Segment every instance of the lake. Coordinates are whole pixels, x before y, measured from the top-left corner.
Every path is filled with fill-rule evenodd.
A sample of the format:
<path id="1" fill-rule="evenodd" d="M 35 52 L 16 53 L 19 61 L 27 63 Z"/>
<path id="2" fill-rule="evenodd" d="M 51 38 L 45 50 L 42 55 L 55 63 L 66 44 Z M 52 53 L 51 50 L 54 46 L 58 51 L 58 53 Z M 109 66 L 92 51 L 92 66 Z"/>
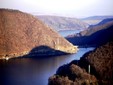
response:
<path id="1" fill-rule="evenodd" d="M 36 58 L 37 59 L 33 58 L 21 58 L 11 59 L 7 61 L 5 60 L 0 60 L 0 85 L 47 85 L 48 83 L 48 78 L 54 74 L 55 74 L 58 68 L 59 67 L 72 61 L 73 60 L 79 60 L 82 55 L 87 52 L 94 49 L 95 48 L 78 48 L 81 49 L 77 52 L 79 53 L 68 55 L 56 56 L 44 58 L 38 58 L 40 59 Z"/>

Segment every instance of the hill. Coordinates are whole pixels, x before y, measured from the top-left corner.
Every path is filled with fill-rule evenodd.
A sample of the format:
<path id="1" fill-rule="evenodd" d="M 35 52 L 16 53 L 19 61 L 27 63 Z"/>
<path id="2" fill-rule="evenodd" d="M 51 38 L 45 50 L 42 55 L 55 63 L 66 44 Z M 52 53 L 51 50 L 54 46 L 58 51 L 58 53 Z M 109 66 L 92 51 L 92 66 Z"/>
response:
<path id="1" fill-rule="evenodd" d="M 48 49 L 45 49 L 46 48 L 45 47 L 53 49 L 52 53 L 54 54 L 55 49 L 56 50 L 68 53 L 75 53 L 77 51 L 77 47 L 74 46 L 62 37 L 56 32 L 54 31 L 50 28 L 45 25 L 39 20 L 35 17 L 29 14 L 21 12 L 16 10 L 0 9 L 0 59 L 15 57 L 21 56 L 29 54 L 29 52 L 33 52 L 31 51 L 35 48 L 41 47 L 41 48 L 41 49 L 35 50 L 34 54 L 42 52 L 48 52 Z M 45 48 L 43 50 L 42 48 L 43 47 Z"/>
<path id="2" fill-rule="evenodd" d="M 113 18 L 113 16 L 92 16 L 90 17 L 84 18 L 81 20 L 103 20 L 109 18 Z"/>
<path id="3" fill-rule="evenodd" d="M 55 16 L 37 16 L 38 18 L 39 19 L 44 22 L 44 23 L 52 28 L 53 28 L 58 31 L 65 30 L 84 30 L 88 28 L 86 27 L 90 26 L 86 23 L 81 21 L 81 20 L 74 18 L 63 17 Z"/>
<path id="4" fill-rule="evenodd" d="M 71 35 L 67 37 L 67 41 L 68 39 L 71 43 L 76 44 L 80 46 L 89 46 L 87 45 L 92 46 L 98 46 L 103 44 L 111 40 L 113 40 L 113 35 L 112 37 L 113 31 L 112 27 L 113 29 L 113 20 L 111 19 L 106 19 L 104 20 L 98 24 L 96 25 L 90 26 L 87 30 L 83 31 L 81 31 L 81 32 L 74 35 Z"/>
<path id="5" fill-rule="evenodd" d="M 83 21 L 89 24 L 90 25 L 95 25 L 102 21 L 102 20 L 106 19 L 110 18 L 108 19 L 113 18 L 113 16 L 92 16 L 90 17 L 89 17 L 81 19 Z"/>
<path id="6" fill-rule="evenodd" d="M 49 80 L 49 85 L 112 85 L 113 83 L 113 56 L 112 58 L 113 54 L 113 40 L 112 42 L 108 42 L 108 43 L 97 48 L 93 51 L 87 53 L 78 61 L 75 60 L 68 64 L 64 65 L 60 67 L 59 68 L 56 73 L 56 74 L 50 77 Z M 90 64 L 90 69 L 89 67 Z"/>
<path id="7" fill-rule="evenodd" d="M 80 65 L 81 67 L 86 68 L 89 63 L 91 66 L 91 74 L 95 75 L 98 80 L 101 80 L 99 81 L 103 84 L 99 84 L 101 85 L 105 84 L 106 85 L 112 85 L 113 81 L 113 67 L 112 69 L 113 65 L 113 56 L 112 58 L 113 54 L 113 41 L 109 42 L 105 43 L 107 44 L 101 46 L 97 48 L 93 51 L 85 54 L 80 60 Z M 84 63 L 86 64 L 83 64 Z"/>
<path id="8" fill-rule="evenodd" d="M 90 25 L 87 30 L 84 31 L 82 31 L 80 32 L 81 36 L 88 36 L 100 30 L 105 29 L 113 25 L 113 18 L 107 18 L 109 19 L 105 19 L 103 20 L 99 23 L 95 25 Z M 86 33 L 84 32 L 86 31 Z M 82 35 L 82 33 L 83 33 L 83 34 Z"/>

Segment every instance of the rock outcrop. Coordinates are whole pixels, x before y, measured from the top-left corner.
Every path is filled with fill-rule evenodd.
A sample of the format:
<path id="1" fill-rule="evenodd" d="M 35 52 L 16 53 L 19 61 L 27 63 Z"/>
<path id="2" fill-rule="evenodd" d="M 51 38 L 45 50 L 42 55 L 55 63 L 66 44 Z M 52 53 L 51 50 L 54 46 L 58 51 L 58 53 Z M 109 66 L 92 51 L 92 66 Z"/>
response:
<path id="1" fill-rule="evenodd" d="M 39 20 L 33 16 L 29 14 L 25 13 L 15 10 L 4 9 L 0 9 L 0 59 L 5 59 L 13 57 L 23 56 L 24 55 L 29 54 L 30 51 L 34 48 L 41 46 L 46 46 L 52 49 L 57 50 L 68 53 L 73 53 L 77 52 L 77 48 L 78 47 L 74 46 L 62 37 L 56 32 L 47 26 L 45 25 Z"/>

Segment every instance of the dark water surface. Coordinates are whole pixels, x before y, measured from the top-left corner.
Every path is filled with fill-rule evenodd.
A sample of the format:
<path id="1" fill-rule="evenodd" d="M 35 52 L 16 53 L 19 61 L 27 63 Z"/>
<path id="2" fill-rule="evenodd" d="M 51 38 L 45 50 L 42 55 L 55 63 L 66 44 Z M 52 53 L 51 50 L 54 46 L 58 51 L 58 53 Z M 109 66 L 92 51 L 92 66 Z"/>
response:
<path id="1" fill-rule="evenodd" d="M 95 48 L 80 48 L 79 52 L 77 54 L 67 55 L 53 57 L 55 56 L 52 57 L 42 58 L 37 59 L 39 58 L 34 59 L 36 58 L 25 58 L 11 59 L 7 61 L 6 60 L 2 61 L 0 59 L 0 85 L 47 85 L 48 83 L 48 78 L 54 74 L 55 74 L 55 73 L 59 66 L 64 65 L 62 64 L 66 64 L 72 61 L 73 60 L 79 60 L 82 55 L 87 52 L 94 49 Z"/>

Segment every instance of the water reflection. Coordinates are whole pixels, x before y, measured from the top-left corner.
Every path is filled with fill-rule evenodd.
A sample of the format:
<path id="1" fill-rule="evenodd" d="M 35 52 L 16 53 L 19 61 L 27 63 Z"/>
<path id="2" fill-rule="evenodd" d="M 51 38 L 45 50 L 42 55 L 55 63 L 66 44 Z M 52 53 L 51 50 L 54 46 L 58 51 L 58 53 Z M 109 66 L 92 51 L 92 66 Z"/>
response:
<path id="1" fill-rule="evenodd" d="M 85 53 L 90 50 L 92 50 L 95 48 L 80 48 L 79 52 L 76 54 L 60 56 L 44 58 L 38 58 L 40 59 L 36 58 L 37 59 L 33 58 L 25 58 L 11 59 L 7 61 L 0 61 L 0 85 L 47 85 L 48 81 L 48 79 L 51 75 L 55 74 L 55 73 L 59 66 L 64 65 L 62 64 L 66 64 L 75 59 L 78 60 L 79 60 L 81 56 Z"/>

